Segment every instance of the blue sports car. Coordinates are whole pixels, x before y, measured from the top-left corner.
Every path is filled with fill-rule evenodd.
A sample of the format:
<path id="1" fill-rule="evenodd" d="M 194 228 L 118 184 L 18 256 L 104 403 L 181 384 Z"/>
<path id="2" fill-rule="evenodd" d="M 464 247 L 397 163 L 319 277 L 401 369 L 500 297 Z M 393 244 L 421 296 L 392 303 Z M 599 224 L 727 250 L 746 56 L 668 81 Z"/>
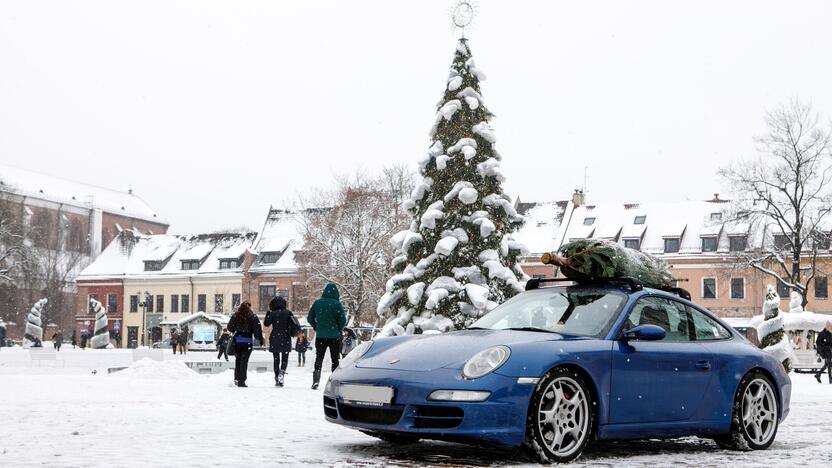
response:
<path id="1" fill-rule="evenodd" d="M 779 424 L 788 414 L 791 383 L 780 362 L 756 347 L 708 311 L 692 303 L 688 292 L 678 288 L 663 290 L 644 288 L 636 279 L 626 278 L 612 281 L 541 287 L 554 279 L 530 280 L 525 291 L 498 307 L 465 330 L 438 335 L 418 335 L 379 339 L 361 344 L 345 358 L 326 384 L 323 401 L 326 419 L 393 443 L 410 443 L 425 439 L 480 443 L 519 448 L 539 462 L 568 462 L 578 457 L 590 438 L 599 440 L 674 437 L 692 435 L 714 438 L 720 446 L 740 450 L 765 449 L 772 444 Z"/>

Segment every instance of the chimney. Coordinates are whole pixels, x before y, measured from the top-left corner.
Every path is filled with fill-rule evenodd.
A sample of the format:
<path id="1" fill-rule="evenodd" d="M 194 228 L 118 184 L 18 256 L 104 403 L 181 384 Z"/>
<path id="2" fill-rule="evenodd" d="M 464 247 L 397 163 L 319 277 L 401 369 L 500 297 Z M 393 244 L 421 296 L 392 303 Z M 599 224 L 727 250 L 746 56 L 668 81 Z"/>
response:
<path id="1" fill-rule="evenodd" d="M 585 199 L 583 190 L 577 189 L 575 189 L 575 190 L 572 197 L 572 202 L 575 207 L 583 206 Z"/>
<path id="2" fill-rule="evenodd" d="M 711 202 L 718 203 L 722 202 L 723 201 L 719 198 L 719 194 L 717 193 L 712 194 L 714 195 L 713 200 L 712 198 Z"/>

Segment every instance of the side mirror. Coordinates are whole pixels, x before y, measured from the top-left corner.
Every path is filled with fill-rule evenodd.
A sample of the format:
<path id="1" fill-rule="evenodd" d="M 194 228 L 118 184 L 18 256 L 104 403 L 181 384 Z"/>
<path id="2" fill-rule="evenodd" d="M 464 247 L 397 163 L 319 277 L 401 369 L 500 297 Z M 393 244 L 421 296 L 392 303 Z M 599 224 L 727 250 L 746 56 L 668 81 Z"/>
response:
<path id="1" fill-rule="evenodd" d="M 665 330 L 658 326 L 654 325 L 640 325 L 623 332 L 623 341 L 635 340 L 648 341 L 656 341 L 664 339 L 666 336 Z"/>

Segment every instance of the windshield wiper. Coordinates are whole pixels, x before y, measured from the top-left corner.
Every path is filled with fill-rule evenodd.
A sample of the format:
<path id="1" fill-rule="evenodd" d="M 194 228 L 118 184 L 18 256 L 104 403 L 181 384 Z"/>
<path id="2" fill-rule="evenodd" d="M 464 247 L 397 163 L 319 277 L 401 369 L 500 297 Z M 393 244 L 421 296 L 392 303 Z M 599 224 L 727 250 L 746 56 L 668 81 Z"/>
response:
<path id="1" fill-rule="evenodd" d="M 505 330 L 520 331 L 529 331 L 538 332 L 553 333 L 557 333 L 557 332 L 537 327 L 511 327 L 513 328 L 508 328 Z"/>

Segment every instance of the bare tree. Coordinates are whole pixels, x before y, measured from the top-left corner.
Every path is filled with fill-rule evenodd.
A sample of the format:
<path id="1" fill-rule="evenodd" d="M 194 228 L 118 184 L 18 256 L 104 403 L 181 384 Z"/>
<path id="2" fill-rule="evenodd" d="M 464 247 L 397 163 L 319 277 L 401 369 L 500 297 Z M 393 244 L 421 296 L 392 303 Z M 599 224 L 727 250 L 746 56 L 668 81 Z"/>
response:
<path id="1" fill-rule="evenodd" d="M 318 289 L 325 283 L 334 283 L 339 287 L 343 304 L 355 323 L 372 323 L 376 316 L 375 307 L 384 290 L 394 252 L 389 240 L 392 235 L 405 227 L 409 219 L 399 205 L 413 188 L 413 173 L 403 166 L 386 167 L 378 177 L 359 171 L 350 176 L 337 176 L 335 186 L 332 190 L 317 191 L 302 198 L 303 213 L 300 218 L 305 232 L 305 240 L 302 267 L 312 287 Z"/>
<path id="2" fill-rule="evenodd" d="M 830 138 L 832 130 L 808 104 L 795 100 L 788 104 L 779 106 L 766 114 L 767 132 L 756 139 L 760 153 L 756 159 L 737 162 L 718 171 L 732 186 L 738 197 L 731 205 L 728 221 L 734 223 L 745 223 L 763 233 L 759 249 L 738 253 L 737 261 L 760 271 L 800 294 L 803 307 L 807 304 L 807 291 L 818 270 L 818 249 L 829 249 L 829 228 L 826 224 L 832 200 L 828 184 L 832 178 L 832 167 L 830 163 Z"/>

